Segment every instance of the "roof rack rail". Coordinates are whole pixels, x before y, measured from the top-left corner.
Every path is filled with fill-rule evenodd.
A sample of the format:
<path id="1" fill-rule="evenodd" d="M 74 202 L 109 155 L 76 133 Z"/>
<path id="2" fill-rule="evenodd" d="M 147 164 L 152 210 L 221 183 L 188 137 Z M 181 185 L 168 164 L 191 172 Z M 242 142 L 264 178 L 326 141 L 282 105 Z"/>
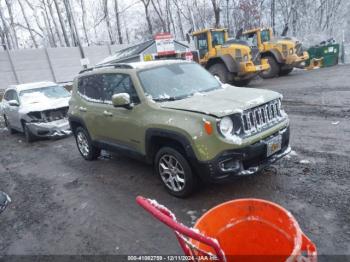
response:
<path id="1" fill-rule="evenodd" d="M 81 70 L 79 73 L 80 74 L 85 72 L 94 70 L 95 69 L 107 67 L 121 68 L 124 69 L 132 69 L 134 68 L 130 65 L 125 63 L 110 63 L 106 64 L 103 64 L 93 67 Z"/>

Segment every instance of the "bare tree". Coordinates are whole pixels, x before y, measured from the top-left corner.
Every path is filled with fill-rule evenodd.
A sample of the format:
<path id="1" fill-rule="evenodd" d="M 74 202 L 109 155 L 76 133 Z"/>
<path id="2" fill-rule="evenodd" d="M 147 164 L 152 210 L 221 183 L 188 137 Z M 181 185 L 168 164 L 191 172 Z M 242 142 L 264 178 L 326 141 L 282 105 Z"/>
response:
<path id="1" fill-rule="evenodd" d="M 53 0 L 59 20 L 61 28 L 64 38 L 66 46 L 69 47 L 70 45 L 69 39 L 67 33 L 66 28 L 62 15 L 59 5 L 57 0 Z"/>
<path id="2" fill-rule="evenodd" d="M 152 5 L 161 23 L 161 25 L 163 32 L 166 32 L 167 31 L 167 27 L 166 22 L 164 19 L 164 15 L 162 11 L 163 8 L 161 7 L 160 2 L 159 0 L 151 0 Z M 157 5 L 155 3 L 156 1 Z"/>
<path id="3" fill-rule="evenodd" d="M 82 13 L 82 21 L 83 31 L 86 43 L 89 45 L 90 45 L 89 40 L 88 33 L 87 35 L 86 19 L 86 13 L 85 0 L 80 0 L 80 2 Z"/>
<path id="4" fill-rule="evenodd" d="M 108 33 L 111 45 L 112 44 L 116 43 L 115 42 L 113 35 L 113 31 L 111 25 L 111 23 L 109 15 L 108 0 L 103 0 L 104 20 L 105 18 Z"/>
<path id="5" fill-rule="evenodd" d="M 115 13 L 117 29 L 118 36 L 118 40 L 119 44 L 123 44 L 122 32 L 121 31 L 120 15 L 118 3 L 118 0 L 114 0 Z"/>
<path id="6" fill-rule="evenodd" d="M 14 47 L 16 48 L 20 47 L 18 45 L 18 39 L 15 25 L 13 13 L 12 6 L 12 1 L 8 0 L 5 0 L 5 1 L 7 8 L 10 20 L 10 25 L 13 37 Z"/>
<path id="7" fill-rule="evenodd" d="M 47 0 L 47 4 L 49 11 L 53 24 L 55 31 L 56 34 L 60 44 L 60 46 L 64 46 L 63 40 L 57 24 L 57 22 L 55 18 L 52 6 L 52 2 L 49 2 L 49 0 Z"/>
<path id="8" fill-rule="evenodd" d="M 35 48 L 38 48 L 38 45 L 34 36 L 33 31 L 30 24 L 26 14 L 24 6 L 21 0 L 18 0 L 22 13 L 24 19 L 29 33 L 32 40 L 33 44 Z"/>
<path id="9" fill-rule="evenodd" d="M 151 20 L 149 12 L 149 5 L 151 0 L 141 0 L 142 4 L 143 3 L 145 11 L 145 14 L 148 26 L 148 30 L 150 35 L 153 35 L 153 29 Z"/>
<path id="10" fill-rule="evenodd" d="M 1 29 L 2 40 L 5 49 L 11 49 L 12 47 L 9 30 L 9 27 L 5 19 L 2 7 L 0 4 L 0 17 L 2 24 L 2 31 Z"/>
<path id="11" fill-rule="evenodd" d="M 72 13 L 70 8 L 70 4 L 69 0 L 63 0 L 63 1 L 65 8 L 67 18 L 71 35 L 72 41 L 73 39 L 74 46 L 78 46 L 78 41 L 75 29 L 74 27 Z"/>
<path id="12" fill-rule="evenodd" d="M 222 1 L 218 0 L 211 0 L 211 1 L 213 8 L 214 15 L 215 19 L 214 27 L 217 28 L 221 27 L 220 26 L 220 11 L 221 13 L 220 2 Z"/>

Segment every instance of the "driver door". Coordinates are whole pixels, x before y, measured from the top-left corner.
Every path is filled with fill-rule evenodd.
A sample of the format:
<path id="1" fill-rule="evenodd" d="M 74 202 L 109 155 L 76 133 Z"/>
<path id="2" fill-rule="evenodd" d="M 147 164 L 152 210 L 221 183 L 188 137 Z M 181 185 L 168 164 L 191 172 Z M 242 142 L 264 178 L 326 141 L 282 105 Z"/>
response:
<path id="1" fill-rule="evenodd" d="M 203 33 L 195 36 L 195 43 L 197 50 L 198 48 L 200 59 L 200 63 L 205 63 L 206 61 L 206 57 L 209 51 L 208 46 L 208 42 L 207 33 Z"/>

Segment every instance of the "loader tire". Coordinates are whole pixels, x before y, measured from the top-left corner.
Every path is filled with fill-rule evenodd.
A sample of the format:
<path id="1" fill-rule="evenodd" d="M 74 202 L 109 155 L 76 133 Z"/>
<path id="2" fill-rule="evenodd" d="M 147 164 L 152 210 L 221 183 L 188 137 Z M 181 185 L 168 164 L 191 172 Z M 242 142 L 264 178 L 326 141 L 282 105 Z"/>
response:
<path id="1" fill-rule="evenodd" d="M 292 72 L 294 68 L 290 68 L 288 69 L 280 70 L 279 76 L 280 75 L 281 76 L 285 76 Z"/>
<path id="2" fill-rule="evenodd" d="M 245 79 L 243 80 L 234 80 L 230 83 L 233 84 L 235 86 L 240 87 L 244 87 L 248 86 L 252 79 Z"/>
<path id="3" fill-rule="evenodd" d="M 271 56 L 267 56 L 268 62 L 270 66 L 271 67 L 267 70 L 260 73 L 260 76 L 265 79 L 273 78 L 279 75 L 280 71 L 280 66 L 277 62 L 275 58 Z"/>
<path id="4" fill-rule="evenodd" d="M 219 77 L 220 81 L 223 83 L 228 83 L 228 76 L 229 72 L 224 64 L 218 63 L 219 64 L 215 64 L 209 67 L 208 71 L 213 75 Z"/>

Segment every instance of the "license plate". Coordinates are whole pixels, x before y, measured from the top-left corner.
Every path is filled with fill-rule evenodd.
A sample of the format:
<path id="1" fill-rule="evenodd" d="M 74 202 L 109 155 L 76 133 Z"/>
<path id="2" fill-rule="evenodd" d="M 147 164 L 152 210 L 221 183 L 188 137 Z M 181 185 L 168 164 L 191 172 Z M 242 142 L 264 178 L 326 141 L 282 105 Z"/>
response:
<path id="1" fill-rule="evenodd" d="M 277 136 L 272 138 L 266 141 L 267 147 L 267 157 L 271 156 L 272 155 L 280 150 L 281 150 L 282 138 L 282 136 L 280 135 Z"/>

